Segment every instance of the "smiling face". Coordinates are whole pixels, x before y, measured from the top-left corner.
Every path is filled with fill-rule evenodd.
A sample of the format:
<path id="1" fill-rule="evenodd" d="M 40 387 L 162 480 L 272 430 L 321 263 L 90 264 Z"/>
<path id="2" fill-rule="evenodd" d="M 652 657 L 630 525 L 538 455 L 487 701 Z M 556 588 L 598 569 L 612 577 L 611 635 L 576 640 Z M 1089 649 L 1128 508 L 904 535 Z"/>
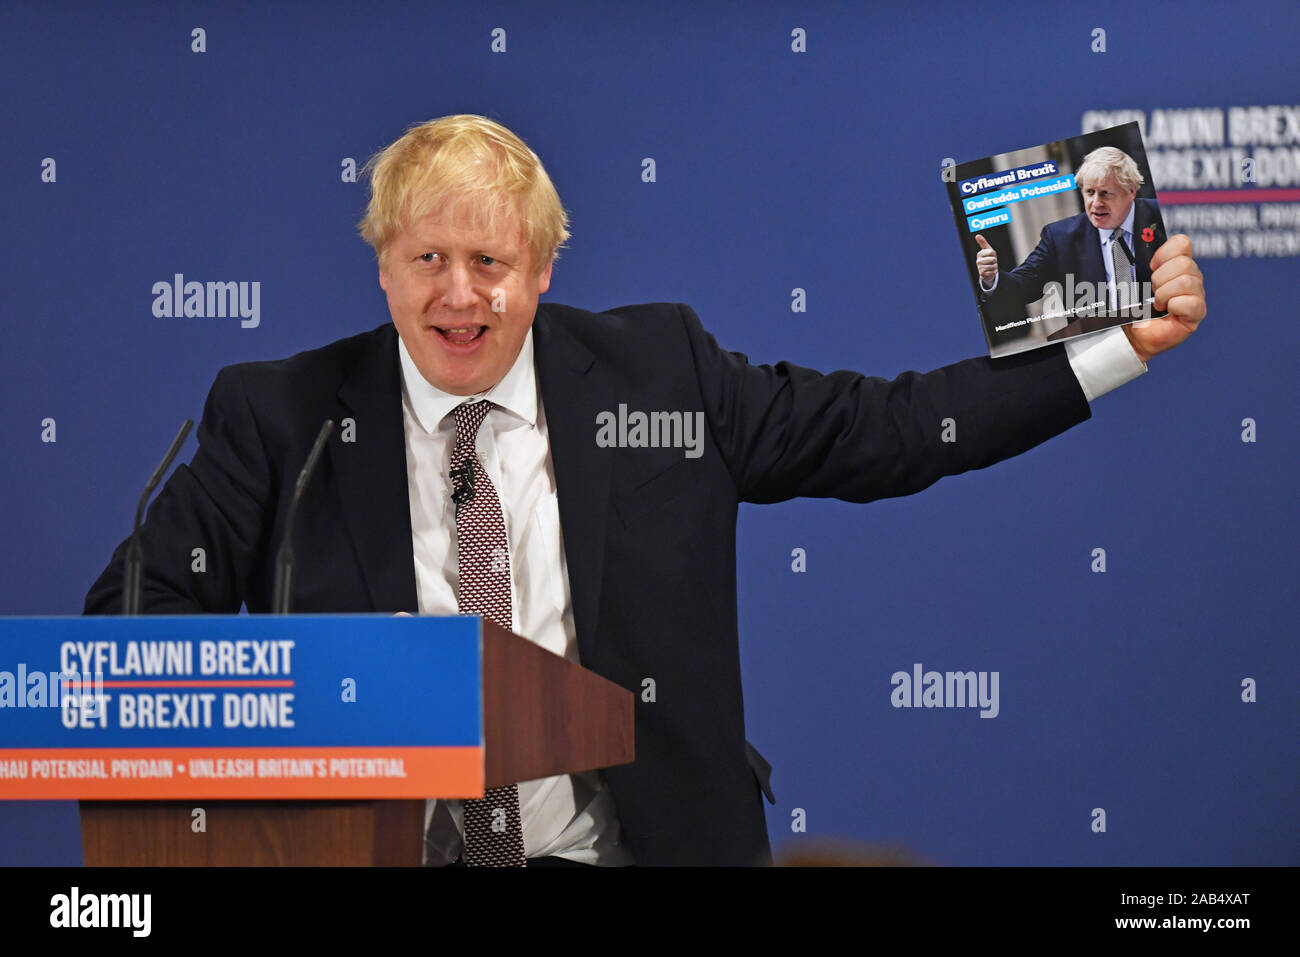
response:
<path id="1" fill-rule="evenodd" d="M 536 272 L 517 217 L 507 217 L 494 232 L 466 203 L 451 209 L 442 208 L 407 225 L 388 246 L 379 271 L 380 284 L 386 294 L 393 322 L 415 365 L 431 385 L 453 395 L 472 395 L 486 391 L 502 379 L 516 360 L 536 312 L 539 296 L 549 288 L 552 265 Z"/>
<path id="2" fill-rule="evenodd" d="M 1101 182 L 1087 182 L 1080 186 L 1086 212 L 1091 223 L 1098 229 L 1115 229 L 1123 224 L 1134 201 L 1137 190 L 1136 186 L 1131 192 L 1121 189 L 1111 175 Z"/>

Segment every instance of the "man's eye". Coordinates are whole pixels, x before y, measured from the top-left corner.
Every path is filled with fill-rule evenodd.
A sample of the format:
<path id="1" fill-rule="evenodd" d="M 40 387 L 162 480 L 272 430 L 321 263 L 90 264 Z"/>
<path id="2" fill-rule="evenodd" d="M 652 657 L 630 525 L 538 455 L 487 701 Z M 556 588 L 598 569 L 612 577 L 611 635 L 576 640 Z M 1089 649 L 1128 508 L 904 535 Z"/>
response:
<path id="1" fill-rule="evenodd" d="M 417 258 L 421 261 L 426 263 L 430 263 L 434 261 L 434 257 L 440 254 L 430 252 L 422 254 Z M 479 257 L 483 265 L 495 265 L 497 261 L 492 257 L 484 255 L 480 255 Z"/>

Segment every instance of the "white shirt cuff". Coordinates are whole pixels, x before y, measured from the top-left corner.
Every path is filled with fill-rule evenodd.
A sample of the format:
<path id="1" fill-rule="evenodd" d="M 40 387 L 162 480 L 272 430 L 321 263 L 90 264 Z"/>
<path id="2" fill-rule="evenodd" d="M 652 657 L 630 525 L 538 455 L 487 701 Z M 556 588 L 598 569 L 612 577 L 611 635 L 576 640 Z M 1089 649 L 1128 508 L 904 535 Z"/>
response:
<path id="1" fill-rule="evenodd" d="M 1137 355 L 1122 327 L 1114 327 L 1104 331 L 1066 341 L 1065 346 L 1068 359 L 1086 397 L 1090 402 L 1145 373 L 1148 367 Z"/>
<path id="2" fill-rule="evenodd" d="M 980 288 L 986 293 L 990 293 L 996 290 L 998 283 L 999 275 L 995 274 L 992 285 L 986 285 L 982 275 L 979 279 Z"/>

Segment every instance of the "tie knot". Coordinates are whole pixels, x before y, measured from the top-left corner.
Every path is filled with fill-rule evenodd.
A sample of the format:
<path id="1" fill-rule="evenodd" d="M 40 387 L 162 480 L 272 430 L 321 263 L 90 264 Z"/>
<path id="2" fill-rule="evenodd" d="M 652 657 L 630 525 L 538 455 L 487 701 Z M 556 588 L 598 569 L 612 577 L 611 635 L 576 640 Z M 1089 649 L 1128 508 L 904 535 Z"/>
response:
<path id="1" fill-rule="evenodd" d="M 455 444 L 457 449 L 470 451 L 474 450 L 478 430 L 493 404 L 485 399 L 461 404 L 454 409 L 453 414 L 456 427 L 456 439 Z"/>

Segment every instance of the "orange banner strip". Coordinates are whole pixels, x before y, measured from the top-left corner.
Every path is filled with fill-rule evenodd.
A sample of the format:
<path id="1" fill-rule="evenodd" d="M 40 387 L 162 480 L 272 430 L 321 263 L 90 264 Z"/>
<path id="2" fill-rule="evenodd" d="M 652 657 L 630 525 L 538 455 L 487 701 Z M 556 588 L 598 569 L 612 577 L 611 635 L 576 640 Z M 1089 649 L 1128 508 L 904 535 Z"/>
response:
<path id="1" fill-rule="evenodd" d="M 484 793 L 483 751 L 480 747 L 264 747 L 247 748 L 197 747 L 193 748 L 0 749 L 0 800 L 309 799 L 386 799 L 482 797 Z"/>

